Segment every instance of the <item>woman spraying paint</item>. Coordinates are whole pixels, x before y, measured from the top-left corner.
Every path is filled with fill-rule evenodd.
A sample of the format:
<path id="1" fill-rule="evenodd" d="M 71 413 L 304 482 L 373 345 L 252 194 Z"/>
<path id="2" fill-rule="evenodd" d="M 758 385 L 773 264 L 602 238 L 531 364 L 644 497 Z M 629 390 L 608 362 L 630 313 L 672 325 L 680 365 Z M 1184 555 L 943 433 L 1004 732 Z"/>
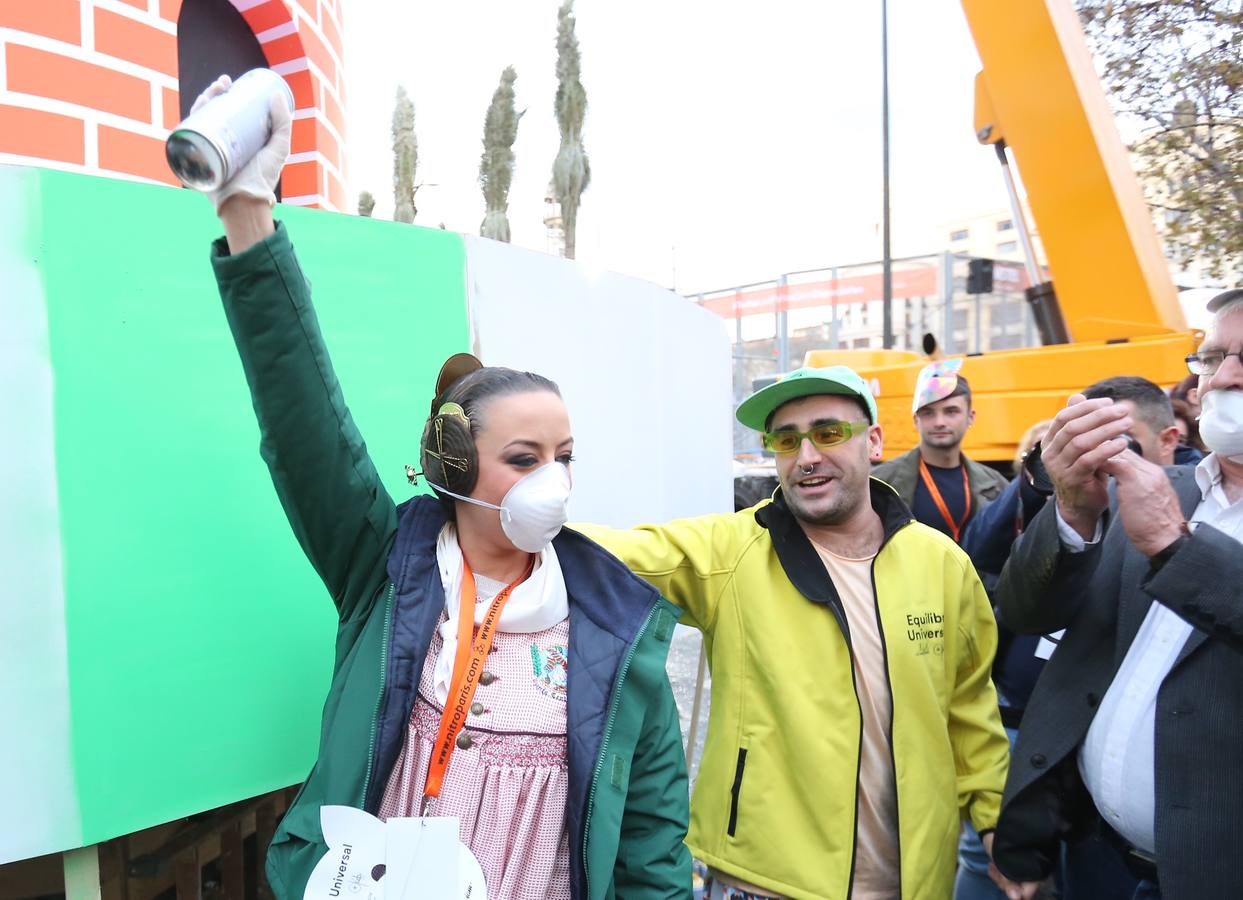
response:
<path id="1" fill-rule="evenodd" d="M 689 898 L 691 859 L 683 842 L 688 816 L 686 773 L 676 709 L 663 667 L 676 610 L 599 546 L 562 527 L 571 484 L 573 440 L 567 411 L 555 383 L 532 373 L 485 367 L 466 353 L 451 357 L 440 371 L 423 431 L 418 468 L 437 493 L 393 505 L 343 400 L 289 236 L 272 218 L 273 189 L 289 147 L 290 123 L 286 104 L 272 103 L 272 137 L 260 152 L 212 196 L 227 235 L 213 246 L 213 265 L 260 423 L 263 455 L 295 534 L 332 596 L 340 616 L 333 680 L 324 710 L 318 760 L 277 832 L 268 854 L 267 874 L 278 897 L 297 900 L 326 847 L 318 816 L 323 805 L 351 806 L 380 817 L 455 817 L 461 841 L 480 862 L 489 898 Z M 200 104 L 226 88 L 220 81 L 205 92 Z"/>

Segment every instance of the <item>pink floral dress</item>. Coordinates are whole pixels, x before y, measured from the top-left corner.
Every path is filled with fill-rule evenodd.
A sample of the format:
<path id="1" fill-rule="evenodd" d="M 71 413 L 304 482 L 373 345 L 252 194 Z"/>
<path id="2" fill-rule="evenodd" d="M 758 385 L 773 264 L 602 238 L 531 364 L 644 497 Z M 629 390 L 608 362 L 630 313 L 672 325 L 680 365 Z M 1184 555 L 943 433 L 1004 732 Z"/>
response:
<path id="1" fill-rule="evenodd" d="M 533 633 L 498 632 L 463 732 L 469 739 L 469 747 L 455 746 L 434 814 L 460 818 L 460 836 L 482 864 L 489 900 L 570 900 L 569 852 L 565 818 L 568 778 L 566 759 L 566 723 L 568 619 L 544 631 Z M 390 776 L 379 810 L 381 818 L 419 815 L 423 789 L 443 706 L 434 698 L 433 673 L 442 642 L 438 632 L 433 635 L 422 672 L 403 750 Z"/>

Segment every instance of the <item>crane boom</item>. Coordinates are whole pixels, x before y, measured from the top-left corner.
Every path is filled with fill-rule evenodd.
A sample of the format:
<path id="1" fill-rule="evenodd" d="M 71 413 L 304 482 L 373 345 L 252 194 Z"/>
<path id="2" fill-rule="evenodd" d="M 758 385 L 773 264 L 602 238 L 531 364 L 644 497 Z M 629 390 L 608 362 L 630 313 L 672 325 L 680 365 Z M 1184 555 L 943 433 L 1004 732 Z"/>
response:
<path id="1" fill-rule="evenodd" d="M 983 67 L 976 84 L 976 136 L 984 143 L 1006 142 L 1015 158 L 1043 242 L 1062 311 L 1072 341 L 1108 340 L 1183 331 L 1187 327 L 1157 234 L 1098 77 L 1071 0 L 961 0 Z"/>
<path id="2" fill-rule="evenodd" d="M 1188 329 L 1156 231 L 1107 102 L 1071 0 L 961 0 L 984 69 L 976 79 L 975 128 L 979 141 L 1013 153 L 1044 246 L 1056 295 L 1042 284 L 1029 293 L 1047 346 L 967 355 L 961 372 L 975 385 L 976 423 L 964 439 L 964 450 L 976 460 L 1010 460 L 1018 437 L 1032 422 L 1053 416 L 1069 395 L 1098 380 L 1116 374 L 1140 374 L 1165 387 L 1185 377 L 1183 358 L 1197 346 L 1199 333 Z M 905 452 L 919 443 L 909 410 L 917 377 L 926 359 L 913 351 L 816 350 L 808 352 L 805 365 L 852 364 L 868 379 L 877 398 L 886 459 Z"/>

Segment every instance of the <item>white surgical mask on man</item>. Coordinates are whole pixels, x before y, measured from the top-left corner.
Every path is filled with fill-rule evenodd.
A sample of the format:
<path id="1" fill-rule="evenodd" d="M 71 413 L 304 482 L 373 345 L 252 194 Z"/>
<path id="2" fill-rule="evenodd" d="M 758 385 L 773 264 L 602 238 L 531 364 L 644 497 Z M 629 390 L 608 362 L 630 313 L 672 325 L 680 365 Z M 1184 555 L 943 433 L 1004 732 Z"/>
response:
<path id="1" fill-rule="evenodd" d="M 519 479 L 507 492 L 499 506 L 455 493 L 431 482 L 433 487 L 450 496 L 468 503 L 500 511 L 501 527 L 507 538 L 520 550 L 530 553 L 540 552 L 554 539 L 568 519 L 567 505 L 571 489 L 571 482 L 568 469 L 563 463 L 555 462 L 543 465 Z"/>
<path id="2" fill-rule="evenodd" d="M 1243 391 L 1223 389 L 1212 389 L 1201 396 L 1200 436 L 1208 448 L 1235 463 L 1243 463 Z"/>

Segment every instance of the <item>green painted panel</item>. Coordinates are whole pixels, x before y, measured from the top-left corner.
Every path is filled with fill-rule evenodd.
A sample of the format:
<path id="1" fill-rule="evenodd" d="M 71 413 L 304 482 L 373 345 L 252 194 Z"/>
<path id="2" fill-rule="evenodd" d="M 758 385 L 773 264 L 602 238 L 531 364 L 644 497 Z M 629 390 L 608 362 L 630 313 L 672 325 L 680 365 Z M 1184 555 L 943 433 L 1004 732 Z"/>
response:
<path id="1" fill-rule="evenodd" d="M 301 780 L 314 758 L 320 710 L 330 673 L 335 618 L 330 601 L 291 535 L 258 454 L 258 431 L 208 262 L 209 243 L 220 231 L 206 199 L 185 191 L 47 171 L 40 173 L 43 227 L 39 259 L 46 287 L 55 387 L 55 442 L 61 511 L 74 759 L 85 842 L 94 842 Z M 468 348 L 464 248 L 456 234 L 317 211 L 280 209 L 311 282 L 320 317 L 349 404 L 394 498 L 408 496 L 401 465 L 415 460 L 419 428 L 439 364 L 450 353 Z"/>

